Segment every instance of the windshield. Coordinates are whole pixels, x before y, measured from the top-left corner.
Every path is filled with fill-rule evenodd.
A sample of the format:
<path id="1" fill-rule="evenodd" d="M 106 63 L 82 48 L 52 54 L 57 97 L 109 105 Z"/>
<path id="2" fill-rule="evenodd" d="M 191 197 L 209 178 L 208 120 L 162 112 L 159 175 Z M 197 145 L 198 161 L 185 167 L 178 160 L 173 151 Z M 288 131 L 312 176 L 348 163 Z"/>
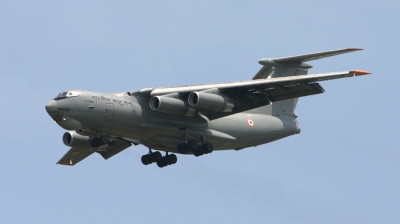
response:
<path id="1" fill-rule="evenodd" d="M 58 94 L 56 98 L 66 97 L 68 92 L 62 92 Z"/>
<path id="2" fill-rule="evenodd" d="M 55 100 L 59 100 L 71 97 L 79 96 L 81 94 L 78 92 L 73 91 L 69 91 L 67 92 L 62 92 L 57 95 L 54 99 Z"/>

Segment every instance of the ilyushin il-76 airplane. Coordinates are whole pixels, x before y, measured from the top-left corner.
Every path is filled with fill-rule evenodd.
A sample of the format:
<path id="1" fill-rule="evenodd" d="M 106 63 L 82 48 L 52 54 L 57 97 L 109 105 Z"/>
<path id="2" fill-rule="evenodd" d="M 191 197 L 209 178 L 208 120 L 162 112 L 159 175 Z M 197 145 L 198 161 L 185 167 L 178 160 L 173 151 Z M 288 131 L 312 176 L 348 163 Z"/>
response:
<path id="1" fill-rule="evenodd" d="M 106 160 L 133 145 L 141 144 L 149 148 L 149 153 L 141 157 L 141 162 L 145 165 L 156 163 L 160 168 L 177 163 L 177 154 L 200 156 L 219 150 L 238 150 L 267 143 L 300 133 L 300 128 L 294 112 L 299 97 L 323 93 L 325 89 L 317 82 L 335 79 L 371 74 L 362 70 L 356 70 L 306 75 L 312 66 L 304 62 L 361 50 L 357 47 L 281 58 L 264 58 L 257 61 L 263 66 L 251 80 L 244 81 L 172 87 L 145 88 L 140 90 L 111 93 L 105 93 L 81 90 L 71 90 L 60 93 L 44 107 L 56 124 L 69 131 L 62 136 L 63 143 L 71 148 L 56 164 L 73 166 L 93 153 L 98 153 Z M 160 151 L 165 152 L 164 156 Z"/>

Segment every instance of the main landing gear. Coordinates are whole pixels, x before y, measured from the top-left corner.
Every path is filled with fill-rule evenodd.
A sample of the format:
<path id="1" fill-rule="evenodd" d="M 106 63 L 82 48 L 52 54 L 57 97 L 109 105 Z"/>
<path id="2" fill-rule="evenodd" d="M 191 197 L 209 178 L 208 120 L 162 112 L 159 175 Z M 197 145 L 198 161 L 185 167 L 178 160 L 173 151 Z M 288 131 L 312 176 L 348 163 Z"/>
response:
<path id="1" fill-rule="evenodd" d="M 177 149 L 179 153 L 184 154 L 191 152 L 197 157 L 206 154 L 213 152 L 213 145 L 210 143 L 206 143 L 204 142 L 204 138 L 201 138 L 201 143 L 200 145 L 200 141 L 192 140 L 185 143 L 179 144 Z M 141 160 L 144 165 L 148 165 L 153 163 L 157 163 L 158 167 L 162 168 L 166 166 L 175 164 L 177 161 L 177 156 L 174 154 L 168 154 L 168 152 L 166 152 L 165 156 L 162 156 L 162 155 L 159 151 L 153 152 L 149 148 L 149 153 L 141 157 Z"/>
<path id="2" fill-rule="evenodd" d="M 159 168 L 160 167 L 161 168 L 166 166 L 175 164 L 177 161 L 177 156 L 174 154 L 170 154 L 169 156 L 168 151 L 165 156 L 162 156 L 162 155 L 159 151 L 153 152 L 149 149 L 149 154 L 143 155 L 141 158 L 141 160 L 144 165 L 148 165 L 153 163 L 156 162 Z"/>
<path id="3" fill-rule="evenodd" d="M 213 152 L 213 145 L 210 143 L 205 143 L 203 142 L 200 146 L 198 142 L 198 141 L 193 140 L 186 143 L 181 143 L 183 144 L 178 145 L 178 152 L 182 154 L 185 154 L 191 151 L 196 157 Z"/>

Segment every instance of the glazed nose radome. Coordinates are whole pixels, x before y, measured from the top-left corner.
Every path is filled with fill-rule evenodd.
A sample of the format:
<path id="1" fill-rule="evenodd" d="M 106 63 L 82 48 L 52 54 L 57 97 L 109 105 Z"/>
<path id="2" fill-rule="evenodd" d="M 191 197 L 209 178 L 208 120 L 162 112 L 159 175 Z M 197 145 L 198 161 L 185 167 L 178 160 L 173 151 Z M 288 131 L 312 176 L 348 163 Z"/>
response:
<path id="1" fill-rule="evenodd" d="M 57 109 L 57 102 L 54 100 L 52 100 L 48 102 L 45 107 L 46 111 L 49 113 L 57 111 L 58 107 Z"/>

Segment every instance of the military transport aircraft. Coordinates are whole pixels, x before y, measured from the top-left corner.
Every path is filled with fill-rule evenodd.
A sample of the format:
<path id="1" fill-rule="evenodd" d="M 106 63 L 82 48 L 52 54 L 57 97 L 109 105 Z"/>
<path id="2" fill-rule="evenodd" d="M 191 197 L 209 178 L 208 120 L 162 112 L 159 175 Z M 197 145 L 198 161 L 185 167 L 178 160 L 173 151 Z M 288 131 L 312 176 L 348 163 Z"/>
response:
<path id="1" fill-rule="evenodd" d="M 65 145 L 72 148 L 59 160 L 58 164 L 73 166 L 95 152 L 99 153 L 105 160 L 133 145 L 143 145 L 149 148 L 149 153 L 140 157 L 144 166 L 155 162 L 160 168 L 177 163 L 176 153 L 200 156 L 218 150 L 238 150 L 271 142 L 301 132 L 294 111 L 299 97 L 323 93 L 325 89 L 317 82 L 335 79 L 371 74 L 367 71 L 357 70 L 307 75 L 308 69 L 313 67 L 305 62 L 336 55 L 361 50 L 357 47 L 337 50 L 282 58 L 264 58 L 257 61 L 263 66 L 252 80 L 245 81 L 172 87 L 147 88 L 136 91 L 129 91 L 113 93 L 105 93 L 81 90 L 71 90 L 60 93 L 45 106 L 46 111 L 59 126 L 70 131 L 65 133 L 62 138 Z M 160 151 L 165 151 L 163 156 Z"/>

